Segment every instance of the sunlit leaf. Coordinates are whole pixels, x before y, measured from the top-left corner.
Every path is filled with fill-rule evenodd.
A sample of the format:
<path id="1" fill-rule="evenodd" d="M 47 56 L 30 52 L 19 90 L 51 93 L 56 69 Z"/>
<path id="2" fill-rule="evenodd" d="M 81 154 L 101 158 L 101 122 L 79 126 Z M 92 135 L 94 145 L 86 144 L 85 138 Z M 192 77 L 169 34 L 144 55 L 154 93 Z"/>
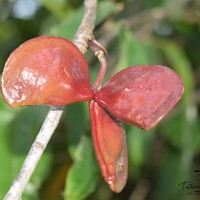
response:
<path id="1" fill-rule="evenodd" d="M 76 152 L 74 163 L 69 171 L 67 178 L 65 192 L 64 191 L 64 196 L 66 200 L 78 200 L 85 199 L 89 194 L 93 192 L 96 186 L 98 178 L 98 169 L 96 160 L 94 155 L 93 146 L 91 139 L 85 136 L 84 136 L 80 138 L 82 139 L 81 140 Z"/>
<path id="2" fill-rule="evenodd" d="M 168 41 L 166 41 L 159 43 L 161 44 L 160 46 L 163 50 L 165 54 L 165 55 L 169 61 L 172 68 L 182 77 L 184 84 L 184 92 L 182 100 L 185 106 L 191 103 L 192 99 L 191 100 L 194 86 L 194 79 L 191 64 L 183 50 L 183 49 L 180 48 L 176 43 Z"/>
<path id="3" fill-rule="evenodd" d="M 69 5 L 65 0 L 39 0 L 45 7 L 46 8 L 54 15 L 57 17 L 62 20 L 66 19 L 66 17 L 72 12 L 72 8 Z"/>
<path id="4" fill-rule="evenodd" d="M 149 131 L 145 131 L 132 126 L 131 126 L 128 131 L 127 136 L 127 141 L 129 156 L 130 163 L 132 163 L 132 165 L 137 167 L 141 167 L 148 161 L 148 157 L 150 152 L 150 148 L 151 142 L 154 136 L 153 135 L 154 130 Z M 132 171 L 131 169 L 128 170 Z M 134 173 L 136 172 L 131 172 Z"/>
<path id="5" fill-rule="evenodd" d="M 58 36 L 66 38 L 70 40 L 72 40 L 82 19 L 83 14 L 84 12 L 83 7 L 80 7 L 80 8 L 76 10 L 71 14 L 68 16 L 67 20 L 64 21 L 57 25 L 53 26 L 50 30 L 43 34 L 45 35 L 49 35 Z M 98 6 L 97 13 L 96 25 L 100 24 L 100 23 L 107 18 L 110 14 L 114 12 L 114 6 L 112 2 L 108 2 L 104 1 L 103 2 L 99 2 Z"/>
<path id="6" fill-rule="evenodd" d="M 120 44 L 119 49 L 120 47 L 120 52 L 116 69 L 116 71 L 119 71 L 125 68 L 136 65 L 149 64 L 150 64 L 148 56 L 146 49 L 144 45 L 138 41 L 136 39 L 133 33 L 130 31 L 123 28 L 121 28 L 119 38 Z"/>

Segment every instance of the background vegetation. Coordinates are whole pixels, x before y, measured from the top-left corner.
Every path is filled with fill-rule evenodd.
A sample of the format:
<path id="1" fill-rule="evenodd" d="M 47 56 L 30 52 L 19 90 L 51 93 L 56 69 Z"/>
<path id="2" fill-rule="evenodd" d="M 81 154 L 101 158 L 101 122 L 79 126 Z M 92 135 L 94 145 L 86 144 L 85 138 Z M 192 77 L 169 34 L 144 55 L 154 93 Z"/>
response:
<path id="1" fill-rule="evenodd" d="M 169 66 L 180 74 L 184 81 L 185 91 L 182 100 L 175 108 L 157 127 L 150 131 L 143 131 L 131 126 L 126 125 L 126 129 L 129 157 L 129 173 L 127 185 L 121 193 L 115 195 L 103 181 L 95 158 L 91 137 L 89 117 L 87 103 L 82 103 L 66 106 L 65 111 L 60 123 L 23 195 L 23 200 L 56 200 L 61 199 L 78 200 L 83 199 L 94 200 L 140 200 L 144 199 L 153 200 L 173 200 L 177 199 L 190 200 L 200 199 L 200 195 L 189 195 L 188 193 L 195 193 L 193 189 L 187 188 L 183 189 L 181 183 L 187 181 L 200 186 L 200 174 L 193 171 L 200 169 L 200 33 L 200 2 L 196 0 L 117 0 L 107 1 L 100 0 L 98 4 L 98 14 L 96 23 L 95 36 L 109 51 L 107 79 L 113 73 L 129 66 L 144 64 L 160 64 Z M 64 37 L 71 40 L 81 20 L 83 11 L 83 1 L 77 0 L 0 0 L 0 74 L 2 71 L 6 60 L 11 52 L 22 43 L 31 38 L 41 35 L 52 35 Z M 0 95 L 0 199 L 2 199 L 18 173 L 30 147 L 39 130 L 48 110 L 45 106 L 26 107 L 17 109 L 10 109 Z M 100 66 L 92 52 L 88 51 L 86 55 L 90 68 L 93 81 Z"/>

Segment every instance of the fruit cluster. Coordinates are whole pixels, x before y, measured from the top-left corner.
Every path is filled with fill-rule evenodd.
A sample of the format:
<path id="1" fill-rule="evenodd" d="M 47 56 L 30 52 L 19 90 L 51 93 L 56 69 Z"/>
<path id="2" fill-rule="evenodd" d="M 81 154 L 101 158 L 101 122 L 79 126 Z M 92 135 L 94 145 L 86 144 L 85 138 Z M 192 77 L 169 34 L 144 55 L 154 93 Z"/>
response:
<path id="1" fill-rule="evenodd" d="M 7 61 L 3 72 L 2 81 L 2 93 L 5 100 L 9 106 L 14 107 L 29 105 L 37 105 L 42 104 L 56 106 L 67 105 L 76 102 L 85 101 L 89 101 L 89 106 L 92 129 L 92 136 L 96 155 L 103 177 L 113 191 L 120 192 L 126 183 L 127 177 L 127 152 L 125 132 L 123 127 L 122 122 L 126 122 L 146 130 L 154 127 L 175 105 L 181 98 L 183 91 L 183 84 L 181 79 L 174 71 L 167 67 L 157 65 L 145 66 L 138 66 L 130 67 L 117 73 L 101 88 L 100 84 L 103 78 L 105 70 L 105 66 L 98 77 L 96 83 L 92 87 L 87 63 L 84 57 L 77 47 L 72 43 L 64 38 L 43 36 L 32 39 L 24 43 L 11 54 Z M 94 46 L 98 44 L 90 42 Z M 101 48 L 101 46 L 95 49 Z"/>

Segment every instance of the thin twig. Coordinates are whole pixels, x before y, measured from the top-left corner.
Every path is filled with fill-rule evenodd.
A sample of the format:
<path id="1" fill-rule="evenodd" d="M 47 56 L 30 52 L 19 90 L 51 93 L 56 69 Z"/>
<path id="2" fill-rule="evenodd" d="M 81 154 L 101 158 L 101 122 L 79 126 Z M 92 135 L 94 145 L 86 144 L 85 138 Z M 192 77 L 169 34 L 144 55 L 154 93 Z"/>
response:
<path id="1" fill-rule="evenodd" d="M 29 180 L 37 165 L 48 143 L 58 124 L 61 116 L 63 112 L 64 107 L 60 106 L 56 107 L 51 106 L 46 118 L 28 154 L 18 175 L 4 199 L 5 200 L 20 200 L 23 192 Z M 76 46 L 80 49 L 82 53 L 85 53 L 87 48 L 87 41 L 88 37 L 92 35 L 96 16 L 96 10 L 97 0 L 85 0 L 84 3 L 85 10 L 83 18 L 81 24 L 78 29 L 73 41 Z"/>
<path id="2" fill-rule="evenodd" d="M 96 17 L 96 10 L 97 0 L 85 0 L 84 3 L 85 8 L 87 8 L 83 18 L 81 24 L 78 29 L 74 37 L 74 42 L 76 46 L 80 49 L 82 53 L 85 53 L 87 49 L 88 45 L 87 44 L 88 38 L 92 36 L 93 35 L 93 31 Z"/>
<path id="3" fill-rule="evenodd" d="M 7 200 L 17 200 L 21 199 L 21 196 L 26 186 L 26 185 L 30 178 L 32 174 L 46 147 L 54 131 L 58 124 L 63 111 L 63 107 L 50 107 L 50 109 L 38 135 L 35 140 L 26 158 L 20 171 L 18 175 L 4 199 Z"/>

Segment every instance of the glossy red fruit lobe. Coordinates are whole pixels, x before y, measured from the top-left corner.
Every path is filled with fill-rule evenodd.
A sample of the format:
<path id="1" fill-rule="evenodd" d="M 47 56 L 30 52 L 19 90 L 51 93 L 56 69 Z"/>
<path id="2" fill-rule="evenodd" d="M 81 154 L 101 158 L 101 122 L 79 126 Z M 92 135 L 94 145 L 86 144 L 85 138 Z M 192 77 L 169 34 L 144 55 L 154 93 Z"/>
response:
<path id="1" fill-rule="evenodd" d="M 123 128 L 118 121 L 111 116 L 105 111 L 95 102 L 91 100 L 90 105 L 90 111 L 92 130 L 92 135 L 95 151 L 96 156 L 104 179 L 108 184 L 111 189 L 115 192 L 120 192 L 124 187 L 126 183 L 128 166 L 127 151 L 125 132 Z"/>
<path id="2" fill-rule="evenodd" d="M 169 68 L 162 66 L 136 66 L 125 69 L 114 75 L 105 85 L 102 89 L 95 94 L 94 98 L 97 103 L 101 106 L 107 110 L 119 119 L 123 121 L 131 124 L 146 130 L 154 127 L 175 105 L 180 99 L 182 95 L 183 91 L 183 84 L 181 79 L 174 71 Z"/>
<path id="3" fill-rule="evenodd" d="M 81 52 L 79 50 L 73 43 L 63 38 L 47 36 L 42 36 L 29 40 L 24 43 L 11 54 L 7 61 L 3 72 L 2 81 L 2 91 L 4 99 L 11 107 L 15 107 L 27 105 L 43 104 L 52 105 L 64 105 L 80 101 L 91 100 L 93 96 L 93 91 L 90 82 L 90 78 L 87 63 Z"/>

